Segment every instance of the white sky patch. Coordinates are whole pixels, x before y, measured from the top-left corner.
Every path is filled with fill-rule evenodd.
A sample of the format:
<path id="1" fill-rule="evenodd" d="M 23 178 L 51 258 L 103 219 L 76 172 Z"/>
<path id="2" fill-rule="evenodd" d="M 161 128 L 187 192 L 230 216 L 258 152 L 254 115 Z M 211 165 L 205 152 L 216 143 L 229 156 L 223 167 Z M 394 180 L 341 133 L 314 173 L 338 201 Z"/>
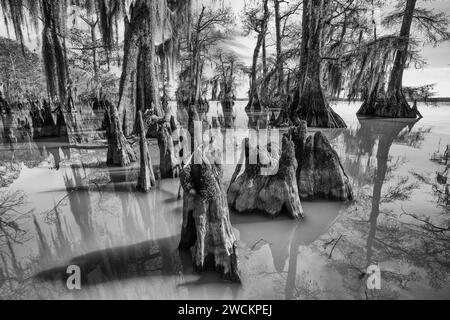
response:
<path id="1" fill-rule="evenodd" d="M 445 68 L 425 68 L 421 70 L 419 69 L 408 69 L 405 71 L 404 84 L 406 86 L 419 86 L 425 84 L 435 84 L 435 89 L 436 97 L 450 97 L 450 66 Z"/>

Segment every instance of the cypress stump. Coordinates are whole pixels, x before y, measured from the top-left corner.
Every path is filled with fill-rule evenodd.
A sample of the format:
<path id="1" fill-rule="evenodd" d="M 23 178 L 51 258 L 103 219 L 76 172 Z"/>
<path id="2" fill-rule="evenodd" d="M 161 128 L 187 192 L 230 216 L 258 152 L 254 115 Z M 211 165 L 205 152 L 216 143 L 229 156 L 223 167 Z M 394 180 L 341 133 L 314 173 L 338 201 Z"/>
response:
<path id="1" fill-rule="evenodd" d="M 157 185 L 156 184 L 155 176 L 153 170 L 152 162 L 148 146 L 146 135 L 146 128 L 144 124 L 142 113 L 143 112 L 139 111 L 138 116 L 140 135 L 140 173 L 138 179 L 137 189 L 144 192 L 149 192 L 153 186 Z"/>
<path id="2" fill-rule="evenodd" d="M 224 279 L 240 283 L 238 267 L 237 250 L 237 240 L 232 229 L 226 195 L 222 183 L 222 170 L 219 165 L 211 164 L 206 157 L 200 154 L 203 164 L 197 164 L 192 162 L 181 171 L 180 178 L 184 191 L 183 210 L 183 222 L 180 246 L 180 250 L 191 250 L 195 271 L 200 272 L 212 269 L 221 274 Z"/>
<path id="3" fill-rule="evenodd" d="M 295 144 L 295 151 L 297 160 L 299 164 L 297 172 L 298 189 L 301 199 L 308 200 L 315 200 L 319 199 L 323 200 L 342 201 L 353 200 L 353 194 L 349 179 L 341 163 L 339 156 L 322 132 L 317 132 L 312 136 L 307 137 L 307 131 L 306 122 L 301 121 L 298 127 L 291 129 L 292 138 Z"/>
<path id="4" fill-rule="evenodd" d="M 251 151 L 249 144 L 249 139 L 245 139 L 245 146 L 243 151 L 245 154 L 245 166 L 244 171 L 240 176 L 239 174 L 242 169 L 242 165 L 238 165 L 232 179 L 230 187 L 228 191 L 228 203 L 234 210 L 240 213 L 261 212 L 274 217 L 285 211 L 294 219 L 302 218 L 304 214 L 298 191 L 298 186 L 296 174 L 298 165 L 295 155 L 294 143 L 284 136 L 282 142 L 282 151 L 278 167 L 278 171 L 271 175 L 263 174 L 259 151 L 255 150 Z M 250 164 L 250 152 L 258 152 L 258 160 L 256 164 Z"/>

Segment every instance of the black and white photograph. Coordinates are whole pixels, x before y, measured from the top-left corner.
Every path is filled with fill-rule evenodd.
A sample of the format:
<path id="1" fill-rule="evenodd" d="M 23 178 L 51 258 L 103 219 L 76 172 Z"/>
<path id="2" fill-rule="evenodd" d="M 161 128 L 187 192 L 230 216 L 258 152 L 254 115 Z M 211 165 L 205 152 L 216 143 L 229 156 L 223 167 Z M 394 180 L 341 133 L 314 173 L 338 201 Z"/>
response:
<path id="1" fill-rule="evenodd" d="M 164 313 L 185 319 L 248 318 L 268 319 L 281 315 L 283 302 L 299 312 L 304 301 L 386 301 L 450 300 L 450 59 L 450 0 L 0 0 L 0 300 L 13 301 L 166 301 Z"/>

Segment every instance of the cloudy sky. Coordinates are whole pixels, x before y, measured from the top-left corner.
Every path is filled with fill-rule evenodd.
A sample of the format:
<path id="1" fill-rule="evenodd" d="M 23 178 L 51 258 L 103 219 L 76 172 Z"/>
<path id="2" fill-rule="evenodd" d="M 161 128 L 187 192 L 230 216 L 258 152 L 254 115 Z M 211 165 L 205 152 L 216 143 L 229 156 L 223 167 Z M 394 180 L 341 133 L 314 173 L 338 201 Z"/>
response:
<path id="1" fill-rule="evenodd" d="M 436 47 L 430 46 L 426 46 L 422 48 L 422 54 L 426 59 L 428 63 L 422 70 L 410 69 L 406 70 L 404 82 L 404 86 L 417 86 L 427 84 L 436 84 L 435 90 L 437 96 L 450 96 L 450 42 L 445 42 Z M 253 36 L 245 38 L 241 36 L 237 35 L 235 39 L 228 44 L 234 49 L 248 65 L 250 64 L 254 46 L 255 40 Z M 450 15 L 450 0 L 436 0 L 432 1 L 418 0 L 418 6 L 427 6 L 436 10 L 445 12 Z M 237 18 L 237 27 L 239 30 L 239 24 L 244 6 L 244 0 L 222 0 L 226 5 L 231 7 Z M 200 7 L 204 4 L 206 6 L 210 6 L 213 0 L 194 0 L 195 6 Z M 2 19 L 0 19 L 0 36 L 6 37 L 7 33 Z M 30 47 L 36 47 L 35 41 Z M 222 2 L 215 0 L 216 4 Z"/>

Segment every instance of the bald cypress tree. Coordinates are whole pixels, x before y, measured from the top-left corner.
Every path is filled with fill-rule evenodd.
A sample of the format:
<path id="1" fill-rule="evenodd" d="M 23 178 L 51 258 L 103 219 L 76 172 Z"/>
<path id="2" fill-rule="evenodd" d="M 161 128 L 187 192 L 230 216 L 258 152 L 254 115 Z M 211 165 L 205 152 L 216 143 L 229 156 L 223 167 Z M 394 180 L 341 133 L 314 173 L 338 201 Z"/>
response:
<path id="1" fill-rule="evenodd" d="M 400 32 L 398 49 L 395 54 L 395 58 L 391 72 L 386 94 L 380 97 L 379 93 L 381 88 L 377 85 L 368 97 L 358 112 L 358 115 L 371 116 L 376 116 L 392 118 L 417 118 L 416 111 L 410 107 L 403 92 L 403 75 L 408 59 L 408 54 L 410 43 L 410 34 L 417 0 L 407 0 Z"/>
<path id="2" fill-rule="evenodd" d="M 326 17 L 329 0 L 304 0 L 303 5 L 302 34 L 301 54 L 298 87 L 298 92 L 294 98 L 294 102 L 292 106 L 292 117 L 297 117 L 307 122 L 308 127 L 333 128 L 342 128 L 347 126 L 340 116 L 332 110 L 324 94 L 321 84 L 321 50 L 324 25 L 324 18 Z"/>

